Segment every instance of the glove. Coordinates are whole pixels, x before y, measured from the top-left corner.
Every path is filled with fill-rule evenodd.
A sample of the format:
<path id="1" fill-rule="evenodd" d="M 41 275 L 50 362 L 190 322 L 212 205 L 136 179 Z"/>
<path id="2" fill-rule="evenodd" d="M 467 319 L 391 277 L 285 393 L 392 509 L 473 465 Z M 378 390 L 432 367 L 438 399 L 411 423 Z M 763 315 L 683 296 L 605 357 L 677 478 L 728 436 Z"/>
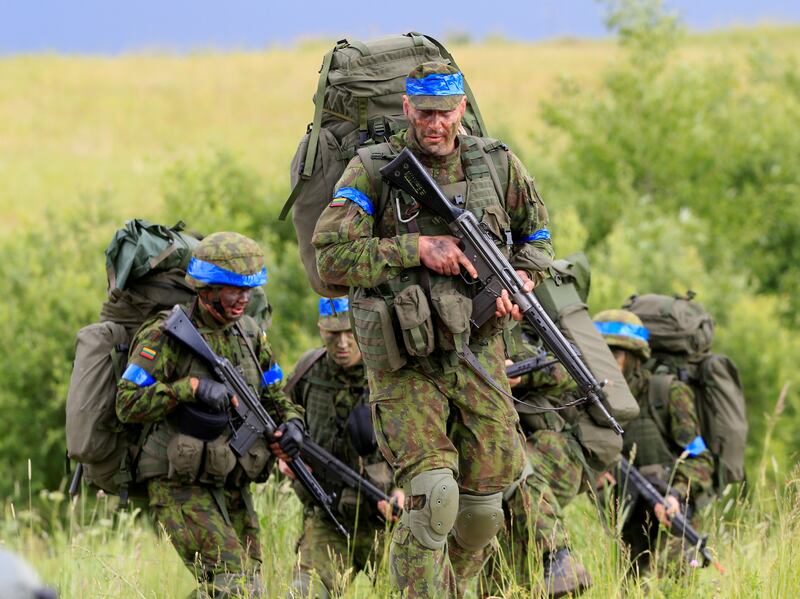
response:
<path id="1" fill-rule="evenodd" d="M 304 426 L 302 420 L 298 419 L 293 419 L 283 423 L 279 426 L 278 430 L 282 432 L 282 436 L 276 440 L 281 450 L 289 456 L 293 458 L 298 454 L 303 443 L 304 433 Z"/>
<path id="2" fill-rule="evenodd" d="M 226 386 L 221 383 L 208 379 L 199 379 L 199 383 L 194 395 L 197 401 L 208 407 L 210 411 L 218 413 L 226 410 L 230 402 L 230 395 Z"/>

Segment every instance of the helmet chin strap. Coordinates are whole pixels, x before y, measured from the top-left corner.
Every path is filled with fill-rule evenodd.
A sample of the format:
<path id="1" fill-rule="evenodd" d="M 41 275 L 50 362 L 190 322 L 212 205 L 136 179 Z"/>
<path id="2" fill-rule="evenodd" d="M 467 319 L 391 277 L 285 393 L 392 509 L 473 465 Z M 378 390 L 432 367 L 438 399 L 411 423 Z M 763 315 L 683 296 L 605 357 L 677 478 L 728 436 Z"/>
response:
<path id="1" fill-rule="evenodd" d="M 207 289 L 205 290 L 201 290 L 198 294 L 198 299 L 203 306 L 215 319 L 224 324 L 233 321 L 226 317 L 224 309 L 219 298 L 219 289 Z"/>

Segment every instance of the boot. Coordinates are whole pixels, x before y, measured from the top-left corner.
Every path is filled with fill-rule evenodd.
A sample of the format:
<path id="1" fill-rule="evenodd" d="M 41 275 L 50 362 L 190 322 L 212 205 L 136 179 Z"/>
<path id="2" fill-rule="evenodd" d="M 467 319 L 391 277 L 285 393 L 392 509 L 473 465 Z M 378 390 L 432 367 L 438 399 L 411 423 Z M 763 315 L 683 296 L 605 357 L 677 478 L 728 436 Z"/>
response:
<path id="1" fill-rule="evenodd" d="M 591 577 L 582 565 L 572 556 L 567 547 L 545 554 L 544 561 L 543 583 L 548 597 L 557 598 L 570 594 L 576 597 L 592 585 Z"/>

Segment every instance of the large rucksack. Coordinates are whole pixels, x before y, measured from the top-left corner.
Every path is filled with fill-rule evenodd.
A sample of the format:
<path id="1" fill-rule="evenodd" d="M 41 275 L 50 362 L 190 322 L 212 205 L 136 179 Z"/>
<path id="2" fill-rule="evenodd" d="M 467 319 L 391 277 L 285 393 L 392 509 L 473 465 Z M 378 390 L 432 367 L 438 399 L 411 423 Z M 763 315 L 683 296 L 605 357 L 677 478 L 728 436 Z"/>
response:
<path id="1" fill-rule="evenodd" d="M 695 400 L 702 435 L 715 460 L 714 486 L 718 492 L 729 483 L 745 480 L 744 455 L 748 426 L 746 417 L 744 392 L 737 367 L 728 357 L 711 352 L 714 330 L 713 319 L 701 304 L 693 300 L 695 294 L 690 291 L 684 296 L 677 295 L 671 296 L 652 294 L 631 296 L 623 307 L 637 315 L 648 330 L 652 356 L 645 366 L 653 372 L 652 383 L 656 393 L 662 396 L 668 394 L 671 380 L 675 377 L 691 386 L 695 393 Z M 666 405 L 668 397 L 659 397 L 659 403 Z"/>
<path id="2" fill-rule="evenodd" d="M 318 217 L 333 195 L 335 185 L 359 147 L 387 141 L 388 137 L 408 126 L 402 108 L 406 76 L 417 65 L 430 61 L 439 61 L 457 66 L 452 57 L 440 43 L 431 37 L 412 32 L 402 35 L 389 36 L 366 42 L 341 40 L 324 57 L 314 98 L 315 108 L 313 120 L 298 147 L 290 167 L 293 189 L 280 215 L 282 221 L 294 205 L 293 221 L 301 258 L 311 285 L 315 292 L 328 298 L 347 295 L 347 287 L 325 284 L 317 273 L 315 255 L 311 239 Z M 487 135 L 478 107 L 465 79 L 464 86 L 468 102 L 462 123 L 467 133 L 477 136 Z"/>
<path id="3" fill-rule="evenodd" d="M 195 292 L 184 280 L 185 269 L 198 240 L 182 231 L 183 222 L 169 228 L 134 218 L 116 232 L 105 252 L 108 281 L 108 299 L 102 306 L 99 322 L 85 326 L 77 333 L 75 357 L 66 404 L 66 435 L 68 456 L 83 465 L 83 479 L 107 492 L 125 494 L 132 481 L 136 457 L 147 428 L 137 425 L 124 425 L 116 418 L 115 403 L 117 382 L 126 366 L 130 342 L 141 324 L 161 311 L 191 300 Z"/>

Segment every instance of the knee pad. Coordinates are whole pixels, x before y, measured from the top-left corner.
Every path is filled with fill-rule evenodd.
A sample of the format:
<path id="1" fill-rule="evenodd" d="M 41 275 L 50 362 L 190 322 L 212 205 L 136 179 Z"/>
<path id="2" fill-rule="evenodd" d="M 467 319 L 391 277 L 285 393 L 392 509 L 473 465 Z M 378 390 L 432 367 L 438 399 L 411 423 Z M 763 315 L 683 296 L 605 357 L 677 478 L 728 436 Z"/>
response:
<path id="1" fill-rule="evenodd" d="M 454 538 L 459 545 L 468 551 L 479 551 L 491 542 L 503 525 L 503 512 L 502 508 L 503 492 L 499 492 L 489 495 L 477 495 L 461 494 L 459 500 L 459 506 L 457 518 L 454 527 Z"/>
<path id="2" fill-rule="evenodd" d="M 422 508 L 403 511 L 402 521 L 409 529 L 418 542 L 428 549 L 436 550 L 442 548 L 445 544 L 448 534 L 453 527 L 458 514 L 459 496 L 458 486 L 450 469 L 445 468 L 427 471 L 416 475 L 404 488 L 407 502 L 412 502 L 414 496 L 421 496 L 425 498 Z"/>

